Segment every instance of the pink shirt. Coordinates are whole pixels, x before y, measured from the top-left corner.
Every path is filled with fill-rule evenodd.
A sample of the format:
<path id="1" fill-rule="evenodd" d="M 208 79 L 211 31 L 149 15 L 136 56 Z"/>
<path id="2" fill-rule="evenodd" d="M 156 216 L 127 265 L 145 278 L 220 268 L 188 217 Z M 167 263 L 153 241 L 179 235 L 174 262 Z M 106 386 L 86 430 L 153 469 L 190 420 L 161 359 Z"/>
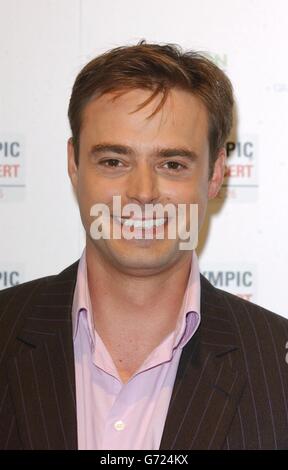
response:
<path id="1" fill-rule="evenodd" d="M 91 303 L 88 287 L 86 258 L 84 249 L 79 265 L 73 303 L 72 314 L 76 383 L 78 449 L 89 450 L 95 449 L 110 450 L 155 450 L 159 449 L 170 400 L 178 366 L 183 347 L 191 338 L 199 326 L 200 320 L 200 277 L 196 253 L 193 251 L 190 274 L 187 286 L 175 331 L 168 335 L 152 352 L 137 371 L 126 384 L 122 382 L 111 357 L 103 342 L 93 326 L 93 319 Z"/>

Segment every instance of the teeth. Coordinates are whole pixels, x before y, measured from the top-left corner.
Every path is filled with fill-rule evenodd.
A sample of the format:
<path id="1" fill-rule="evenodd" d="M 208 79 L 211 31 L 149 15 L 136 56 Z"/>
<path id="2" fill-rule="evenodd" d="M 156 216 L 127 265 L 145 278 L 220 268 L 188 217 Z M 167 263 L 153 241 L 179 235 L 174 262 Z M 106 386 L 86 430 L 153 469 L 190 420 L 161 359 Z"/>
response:
<path id="1" fill-rule="evenodd" d="M 149 219 L 141 221 L 142 220 L 125 219 L 121 219 L 123 218 L 116 217 L 117 221 L 128 227 L 139 228 L 146 229 L 150 229 L 154 226 L 158 227 L 159 226 L 163 225 L 165 222 L 165 218 L 156 219 Z"/>

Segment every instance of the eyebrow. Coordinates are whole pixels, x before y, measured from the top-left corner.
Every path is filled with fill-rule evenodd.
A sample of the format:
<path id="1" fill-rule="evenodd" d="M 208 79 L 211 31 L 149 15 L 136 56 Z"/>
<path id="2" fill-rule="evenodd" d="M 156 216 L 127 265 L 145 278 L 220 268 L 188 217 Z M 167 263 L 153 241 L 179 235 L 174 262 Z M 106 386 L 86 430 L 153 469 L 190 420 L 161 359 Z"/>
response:
<path id="1" fill-rule="evenodd" d="M 92 146 L 89 152 L 90 155 L 94 155 L 98 153 L 113 153 L 121 155 L 134 155 L 135 151 L 129 146 L 118 144 L 102 143 L 104 144 L 97 144 Z M 161 158 L 174 157 L 179 156 L 188 158 L 194 161 L 198 156 L 196 152 L 185 147 L 160 148 L 158 147 L 151 152 L 157 157 L 163 157 Z"/>

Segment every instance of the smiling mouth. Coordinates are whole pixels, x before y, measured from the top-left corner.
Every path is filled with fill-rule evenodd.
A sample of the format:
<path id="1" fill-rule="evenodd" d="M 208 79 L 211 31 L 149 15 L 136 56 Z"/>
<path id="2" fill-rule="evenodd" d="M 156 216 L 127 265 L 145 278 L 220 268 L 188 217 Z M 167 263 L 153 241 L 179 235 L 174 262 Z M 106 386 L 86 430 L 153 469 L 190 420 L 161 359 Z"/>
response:
<path id="1" fill-rule="evenodd" d="M 136 229 L 151 229 L 155 227 L 159 227 L 164 225 L 167 221 L 168 220 L 167 218 L 149 219 L 135 219 L 131 218 L 119 217 L 115 216 L 114 219 L 120 224 L 125 227 L 132 227 Z"/>

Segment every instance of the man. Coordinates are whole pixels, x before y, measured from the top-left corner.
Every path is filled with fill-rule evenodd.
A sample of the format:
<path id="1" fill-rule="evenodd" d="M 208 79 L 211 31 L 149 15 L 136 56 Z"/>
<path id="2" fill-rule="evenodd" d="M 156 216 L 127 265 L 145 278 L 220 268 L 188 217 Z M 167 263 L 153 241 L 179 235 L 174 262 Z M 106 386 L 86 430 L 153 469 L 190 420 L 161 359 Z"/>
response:
<path id="1" fill-rule="evenodd" d="M 57 275 L 36 280 L 2 291 L 0 297 L 0 442 L 3 449 L 275 449 L 288 447 L 288 365 L 285 361 L 288 327 L 288 320 L 215 288 L 200 275 L 195 249 L 180 249 L 181 232 L 174 237 L 167 236 L 171 216 L 145 216 L 146 205 L 173 208 L 197 206 L 199 228 L 203 221 L 208 200 L 216 196 L 222 182 L 225 165 L 225 141 L 231 128 L 233 99 L 230 81 L 213 63 L 195 52 L 182 53 L 176 46 L 148 44 L 142 41 L 138 45 L 113 49 L 93 60 L 79 73 L 73 88 L 69 109 L 72 137 L 68 142 L 68 170 L 77 198 L 86 235 L 86 248 L 80 260 Z M 109 209 L 108 219 L 102 218 L 101 229 L 110 236 L 97 236 L 93 227 L 97 203 Z M 119 211 L 114 204 L 115 197 L 121 198 L 121 210 L 131 203 L 144 212 L 141 217 Z M 187 209 L 185 223 L 195 229 L 195 221 Z M 121 228 L 121 237 L 111 236 L 112 228 Z M 132 228 L 137 236 L 128 238 Z M 146 229 L 150 237 L 141 236 Z M 158 227 L 163 238 L 156 236 Z"/>

